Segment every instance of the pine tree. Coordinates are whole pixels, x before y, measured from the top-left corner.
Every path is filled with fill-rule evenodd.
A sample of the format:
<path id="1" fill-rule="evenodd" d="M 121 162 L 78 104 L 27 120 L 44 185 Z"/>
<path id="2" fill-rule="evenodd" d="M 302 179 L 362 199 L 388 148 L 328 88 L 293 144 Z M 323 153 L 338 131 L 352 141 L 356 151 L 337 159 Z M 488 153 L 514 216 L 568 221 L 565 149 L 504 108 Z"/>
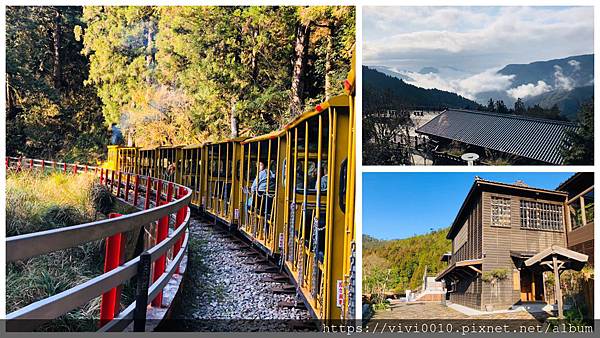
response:
<path id="1" fill-rule="evenodd" d="M 589 103 L 582 105 L 580 110 L 578 126 L 576 130 L 567 132 L 564 143 L 561 148 L 561 153 L 564 160 L 564 164 L 577 165 L 592 165 L 594 162 L 594 108 L 593 97 Z"/>
<path id="2" fill-rule="evenodd" d="M 515 103 L 514 106 L 514 113 L 518 115 L 524 115 L 524 114 L 526 110 L 525 105 L 521 98 L 518 98 Z"/>
<path id="3" fill-rule="evenodd" d="M 507 107 L 502 100 L 497 100 L 496 103 L 495 108 L 497 113 L 502 114 L 508 114 L 508 112 L 509 112 Z"/>
<path id="4" fill-rule="evenodd" d="M 487 111 L 491 112 L 495 112 L 496 110 L 496 108 L 494 102 L 492 98 L 490 98 L 487 105 Z"/>

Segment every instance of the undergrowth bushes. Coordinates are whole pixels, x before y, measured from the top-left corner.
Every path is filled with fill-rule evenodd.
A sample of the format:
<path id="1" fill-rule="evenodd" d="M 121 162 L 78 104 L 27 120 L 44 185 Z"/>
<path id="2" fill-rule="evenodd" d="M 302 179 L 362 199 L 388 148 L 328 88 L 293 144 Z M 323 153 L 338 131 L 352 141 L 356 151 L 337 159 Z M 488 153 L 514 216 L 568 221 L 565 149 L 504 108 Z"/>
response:
<path id="1" fill-rule="evenodd" d="M 60 173 L 22 172 L 8 174 L 6 188 L 6 237 L 75 225 L 107 217 L 106 213 L 113 211 L 115 199 L 106 188 L 94 183 L 93 174 L 67 175 Z M 46 254 L 22 261 L 12 262 L 7 265 L 6 296 L 6 311 L 10 312 L 73 287 L 101 274 L 103 270 L 104 249 L 103 240 L 98 240 L 72 248 Z M 41 330 L 66 331 L 97 330 L 96 324 L 90 319 L 99 318 L 99 297 L 81 307 L 42 326 Z"/>

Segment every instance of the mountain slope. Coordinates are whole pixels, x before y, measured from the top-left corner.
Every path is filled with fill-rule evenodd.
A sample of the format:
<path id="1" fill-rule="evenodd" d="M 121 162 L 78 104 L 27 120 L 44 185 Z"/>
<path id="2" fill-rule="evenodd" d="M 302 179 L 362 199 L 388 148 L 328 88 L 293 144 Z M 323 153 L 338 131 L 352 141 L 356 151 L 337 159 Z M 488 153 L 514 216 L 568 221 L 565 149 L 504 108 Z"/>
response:
<path id="1" fill-rule="evenodd" d="M 579 87 L 572 90 L 556 90 L 545 93 L 529 98 L 524 101 L 527 106 L 539 105 L 543 108 L 550 109 L 555 103 L 559 108 L 562 116 L 572 121 L 577 120 L 577 113 L 581 105 L 589 101 L 594 95 L 594 86 L 585 86 L 583 87 Z"/>
<path id="2" fill-rule="evenodd" d="M 560 71 L 559 77 L 564 79 L 568 78 L 572 87 L 577 87 L 588 86 L 593 83 L 594 77 L 594 54 L 588 54 L 550 60 L 533 62 L 528 64 L 510 64 L 498 71 L 499 74 L 508 75 L 514 75 L 512 87 L 517 87 L 524 84 L 532 83 L 534 84 L 541 80 L 547 84 L 554 86 L 557 81 L 557 71 Z"/>
<path id="3" fill-rule="evenodd" d="M 406 75 L 397 72 L 393 70 L 389 67 L 383 66 L 369 66 L 369 69 L 372 69 L 384 74 L 388 75 L 388 76 L 403 80 L 404 81 L 412 81 L 414 80 L 410 77 Z"/>
<path id="4" fill-rule="evenodd" d="M 371 92 L 386 93 L 394 96 L 396 100 L 408 106 L 441 106 L 451 108 L 458 108 L 477 109 L 479 104 L 454 93 L 449 92 L 436 89 L 425 89 L 409 84 L 398 78 L 386 75 L 379 71 L 363 66 L 363 85 L 365 94 Z M 369 100 L 368 95 L 365 95 L 364 100 Z"/>
<path id="5" fill-rule="evenodd" d="M 440 261 L 441 255 L 451 250 L 451 242 L 445 238 L 449 228 L 445 228 L 427 234 L 399 240 L 379 240 L 367 235 L 363 235 L 363 288 L 366 293 L 372 293 L 374 288 L 383 283 L 387 284 L 386 289 L 401 292 L 407 289 L 416 289 L 421 285 L 426 266 L 429 274 L 437 274 L 445 268 L 445 263 Z"/>

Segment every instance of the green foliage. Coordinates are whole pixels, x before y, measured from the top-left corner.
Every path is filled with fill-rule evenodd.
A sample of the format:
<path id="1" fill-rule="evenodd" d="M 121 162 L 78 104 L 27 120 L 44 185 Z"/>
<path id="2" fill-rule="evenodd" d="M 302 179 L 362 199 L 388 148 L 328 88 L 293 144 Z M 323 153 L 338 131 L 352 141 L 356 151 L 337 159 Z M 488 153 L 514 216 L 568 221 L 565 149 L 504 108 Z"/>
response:
<path id="1" fill-rule="evenodd" d="M 83 81 L 87 76 L 88 62 L 86 58 L 79 54 L 82 44 L 74 39 L 73 28 L 80 24 L 81 7 L 6 7 L 6 82 L 7 94 L 6 99 L 7 153 L 11 155 L 25 155 L 33 157 L 58 158 L 70 160 L 91 161 L 101 158 L 107 139 L 107 132 L 103 125 L 100 102 L 93 88 L 84 86 Z"/>
<path id="2" fill-rule="evenodd" d="M 132 135 L 137 146 L 190 143 L 226 138 L 232 134 L 247 135 L 261 134 L 280 127 L 292 118 L 288 108 L 290 93 L 296 26 L 299 22 L 315 26 L 309 50 L 310 67 L 304 78 L 309 84 L 306 102 L 321 101 L 326 93 L 324 78 L 339 82 L 331 92 L 338 93 L 343 89 L 340 82 L 349 69 L 350 56 L 347 52 L 354 42 L 354 9 L 350 7 L 291 7 L 287 6 L 217 7 L 210 6 L 194 7 L 117 7 L 95 6 L 85 8 L 83 17 L 88 26 L 81 34 L 85 45 L 84 54 L 89 56 L 91 64 L 88 82 L 96 86 L 103 103 L 105 121 L 121 123 L 127 134 Z"/>
<path id="3" fill-rule="evenodd" d="M 422 285 L 422 280 L 426 268 L 428 275 L 434 275 L 442 271 L 445 267 L 446 263 L 439 261 L 442 255 L 451 250 L 451 242 L 445 238 L 449 228 L 445 228 L 423 235 L 419 235 L 405 239 L 397 240 L 374 240 L 368 237 L 366 239 L 367 246 L 363 247 L 363 293 L 368 294 L 376 294 L 378 288 L 385 284 L 386 292 L 403 292 L 407 289 L 415 290 Z"/>
<path id="4" fill-rule="evenodd" d="M 594 105 L 593 99 L 586 104 L 582 105 L 579 115 L 578 128 L 574 131 L 567 132 L 565 140 L 561 148 L 561 153 L 564 159 L 565 164 L 577 165 L 588 165 L 594 163 Z"/>
<path id="5" fill-rule="evenodd" d="M 481 278 L 483 282 L 490 283 L 495 283 L 499 281 L 505 280 L 508 276 L 509 270 L 508 272 L 508 269 L 501 268 L 497 268 L 499 269 L 494 269 L 490 271 L 484 272 Z"/>
<path id="6" fill-rule="evenodd" d="M 306 52 L 307 68 L 301 75 L 304 82 L 303 107 L 310 107 L 328 97 L 343 92 L 342 81 L 348 72 L 355 33 L 355 7 L 318 6 L 308 7 L 277 6 L 177 7 L 135 6 L 37 7 L 7 7 L 7 149 L 9 154 L 89 162 L 103 158 L 108 140 L 108 126 L 114 122 L 120 124 L 127 140 L 133 139 L 136 145 L 188 144 L 226 138 L 235 133 L 244 136 L 261 134 L 280 127 L 293 119 L 289 107 L 293 69 L 296 27 L 301 24 L 310 26 L 311 36 Z"/>
<path id="7" fill-rule="evenodd" d="M 6 186 L 6 236 L 12 236 L 59 228 L 93 221 L 99 210 L 95 209 L 92 194 L 95 179 L 93 174 L 65 175 L 59 172 L 49 173 L 23 171 L 18 173 L 12 171 L 7 175 Z M 12 262 L 6 265 L 6 296 L 7 312 L 12 312 L 34 302 L 48 297 L 71 288 L 103 273 L 104 245 L 102 239 L 75 247 L 46 254 L 22 261 Z M 98 328 L 92 319 L 99 318 L 99 297 L 56 319 L 43 324 L 38 330 L 45 331 L 94 331 Z M 134 291 L 126 284 L 121 302 L 130 302 Z M 128 233 L 126 238 L 134 240 L 138 238 Z M 128 248 L 133 245 L 128 241 Z"/>
<path id="8" fill-rule="evenodd" d="M 25 171 L 20 173 L 12 172 L 7 175 L 6 186 L 6 212 L 6 232 L 7 236 L 23 234 L 77 224 L 85 220 L 90 220 L 94 218 L 95 211 L 91 203 L 89 195 L 94 178 L 92 174 L 71 175 L 67 176 L 61 173 L 42 173 L 37 171 L 31 172 Z"/>

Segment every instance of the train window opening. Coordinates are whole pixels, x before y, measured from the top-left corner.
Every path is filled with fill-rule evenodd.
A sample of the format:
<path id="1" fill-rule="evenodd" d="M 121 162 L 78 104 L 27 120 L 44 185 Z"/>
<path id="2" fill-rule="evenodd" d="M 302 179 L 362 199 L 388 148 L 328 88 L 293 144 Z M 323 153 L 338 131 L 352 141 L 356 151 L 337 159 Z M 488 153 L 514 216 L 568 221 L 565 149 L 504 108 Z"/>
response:
<path id="1" fill-rule="evenodd" d="M 339 195 L 339 205 L 341 210 L 345 213 L 346 209 L 346 193 L 347 171 L 347 158 L 342 161 L 340 168 L 340 179 L 339 186 L 340 184 Z"/>

